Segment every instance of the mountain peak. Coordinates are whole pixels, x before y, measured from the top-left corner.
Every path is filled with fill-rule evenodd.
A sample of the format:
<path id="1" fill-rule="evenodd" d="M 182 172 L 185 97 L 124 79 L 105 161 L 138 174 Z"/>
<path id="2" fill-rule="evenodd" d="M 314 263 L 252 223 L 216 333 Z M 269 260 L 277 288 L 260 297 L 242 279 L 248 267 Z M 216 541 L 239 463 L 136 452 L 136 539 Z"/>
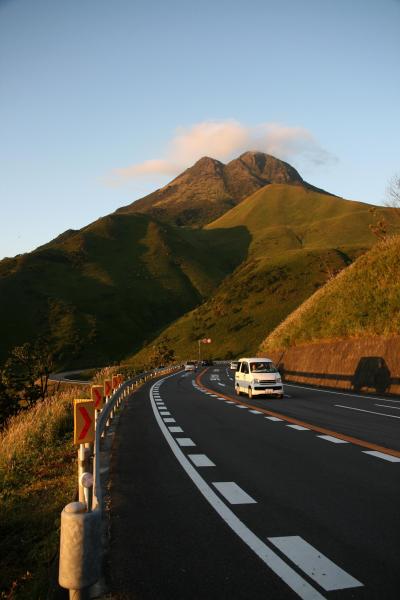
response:
<path id="1" fill-rule="evenodd" d="M 258 151 L 248 151 L 226 164 L 208 156 L 204 156 L 165 186 L 121 209 L 116 212 L 135 212 L 149 214 L 160 220 L 180 225 L 202 226 L 214 220 L 262 187 L 273 183 L 309 186 L 292 166 L 271 155 Z"/>

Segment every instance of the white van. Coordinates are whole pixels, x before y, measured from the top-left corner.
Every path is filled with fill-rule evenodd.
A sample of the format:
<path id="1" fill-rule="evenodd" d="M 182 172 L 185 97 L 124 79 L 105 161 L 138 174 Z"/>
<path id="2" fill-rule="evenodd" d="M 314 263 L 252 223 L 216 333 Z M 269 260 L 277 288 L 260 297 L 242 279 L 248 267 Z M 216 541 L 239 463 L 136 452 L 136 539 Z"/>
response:
<path id="1" fill-rule="evenodd" d="M 251 398 L 256 395 L 264 394 L 283 398 L 283 390 L 281 376 L 273 362 L 268 358 L 254 357 L 256 358 L 241 358 L 235 373 L 235 391 L 237 395 L 245 393 Z"/>

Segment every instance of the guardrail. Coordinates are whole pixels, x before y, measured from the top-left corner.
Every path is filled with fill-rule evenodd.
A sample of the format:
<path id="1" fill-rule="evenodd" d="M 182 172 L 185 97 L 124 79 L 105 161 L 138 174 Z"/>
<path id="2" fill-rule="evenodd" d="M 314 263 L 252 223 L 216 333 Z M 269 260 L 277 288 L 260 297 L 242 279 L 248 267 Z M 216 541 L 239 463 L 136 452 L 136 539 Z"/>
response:
<path id="1" fill-rule="evenodd" d="M 118 385 L 112 386 L 112 394 L 106 395 L 104 406 L 98 411 L 94 409 L 94 401 L 88 400 L 74 401 L 89 405 L 93 408 L 93 434 L 90 441 L 79 442 L 78 459 L 78 473 L 79 501 L 66 505 L 61 514 L 60 554 L 59 567 L 59 583 L 61 587 L 68 589 L 70 599 L 80 600 L 87 596 L 86 591 L 100 579 L 101 573 L 102 546 L 101 541 L 101 519 L 103 508 L 103 493 L 101 485 L 101 451 L 102 443 L 117 411 L 125 400 L 139 387 L 148 380 L 170 373 L 180 368 L 175 366 L 143 373 L 125 382 L 119 380 Z M 87 411 L 85 426 L 85 436 L 90 430 L 90 415 Z M 108 389 L 109 380 L 105 380 L 104 387 Z M 73 437 L 76 441 L 76 431 Z"/>

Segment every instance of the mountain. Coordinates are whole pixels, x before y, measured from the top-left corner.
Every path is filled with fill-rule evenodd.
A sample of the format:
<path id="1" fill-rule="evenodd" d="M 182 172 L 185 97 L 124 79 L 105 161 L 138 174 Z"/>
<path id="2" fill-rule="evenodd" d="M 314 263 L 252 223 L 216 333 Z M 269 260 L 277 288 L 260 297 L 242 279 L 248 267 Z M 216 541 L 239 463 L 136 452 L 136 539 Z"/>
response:
<path id="1" fill-rule="evenodd" d="M 0 352 L 0 364 L 7 356 L 11 348 L 42 335 L 49 337 L 57 355 L 58 367 L 103 365 L 122 358 L 142 345 L 144 340 L 149 340 L 176 318 L 201 303 L 243 259 L 247 253 L 248 235 L 244 228 L 220 231 L 185 230 L 158 223 L 143 214 L 114 214 L 97 221 L 79 231 L 69 231 L 31 253 L 0 261 L 0 318 L 2 337 Z"/>
<path id="2" fill-rule="evenodd" d="M 154 340 L 169 336 L 178 356 L 185 358 L 197 352 L 198 338 L 213 337 L 212 353 L 221 356 L 255 350 L 266 334 L 336 273 L 376 243 L 368 227 L 373 219 L 369 205 L 350 201 L 319 191 L 303 181 L 298 173 L 288 165 L 260 153 L 247 153 L 226 165 L 205 157 L 170 184 L 173 188 L 166 200 L 165 219 L 177 218 L 181 197 L 183 221 L 189 210 L 199 215 L 199 226 L 214 211 L 220 216 L 203 227 L 180 227 L 147 214 L 125 209 L 100 219 L 77 231 L 69 230 L 33 252 L 0 261 L 0 322 L 2 334 L 0 365 L 12 348 L 45 334 L 56 353 L 58 368 L 97 366 L 134 356 L 137 363 L 145 359 Z M 389 209 L 379 209 L 376 216 L 391 215 Z M 204 210 L 199 208 L 199 198 L 203 198 Z M 210 189 L 216 193 L 210 201 Z M 224 193 L 228 205 L 220 199 Z M 189 201 L 189 188 L 194 199 Z M 228 210 L 229 203 L 237 204 Z"/>
<path id="3" fill-rule="evenodd" d="M 237 159 L 233 160 L 226 165 L 219 161 L 208 157 L 202 158 L 176 178 L 164 187 L 139 200 L 118 210 L 117 213 L 139 213 L 148 214 L 161 221 L 165 221 L 177 225 L 202 226 L 214 220 L 239 203 L 245 198 L 263 186 L 275 183 L 291 184 L 315 189 L 304 181 L 296 170 L 288 164 L 272 156 L 259 152 L 246 152 Z"/>
<path id="4" fill-rule="evenodd" d="M 213 340 L 212 345 L 203 348 L 203 352 L 209 352 L 215 357 L 235 357 L 255 352 L 267 333 L 273 330 L 280 322 L 318 289 L 372 246 L 376 241 L 370 230 L 371 214 L 369 205 L 319 193 L 301 186 L 273 184 L 259 190 L 221 217 L 205 227 L 205 231 L 229 231 L 241 225 L 248 232 L 250 242 L 245 260 L 222 282 L 209 299 L 166 329 L 154 343 L 158 343 L 166 338 L 180 358 L 195 357 L 198 351 L 197 340 L 207 336 Z M 133 358 L 139 364 L 145 363 L 149 354 L 148 349 L 144 349 Z M 378 214 L 392 219 L 389 209 L 379 209 Z"/>

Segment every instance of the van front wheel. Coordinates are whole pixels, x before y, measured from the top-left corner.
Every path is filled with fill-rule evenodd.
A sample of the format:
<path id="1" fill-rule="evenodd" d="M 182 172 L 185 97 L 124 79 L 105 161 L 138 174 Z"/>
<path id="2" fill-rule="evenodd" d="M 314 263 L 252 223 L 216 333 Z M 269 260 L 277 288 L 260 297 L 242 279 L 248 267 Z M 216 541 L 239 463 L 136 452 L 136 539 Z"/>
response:
<path id="1" fill-rule="evenodd" d="M 250 386 L 248 389 L 248 398 L 251 399 L 252 399 L 253 396 L 252 389 Z"/>

